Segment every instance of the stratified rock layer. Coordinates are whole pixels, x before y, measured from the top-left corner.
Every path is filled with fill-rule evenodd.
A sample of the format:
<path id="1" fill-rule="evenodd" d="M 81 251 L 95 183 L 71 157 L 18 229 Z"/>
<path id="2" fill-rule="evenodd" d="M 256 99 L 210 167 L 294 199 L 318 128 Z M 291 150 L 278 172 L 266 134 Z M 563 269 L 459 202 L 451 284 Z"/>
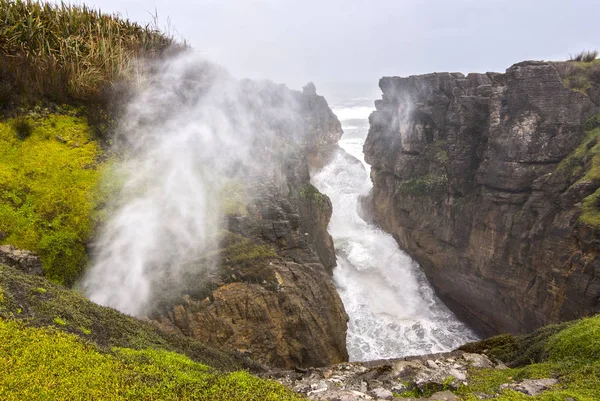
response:
<path id="1" fill-rule="evenodd" d="M 585 94 L 566 88 L 553 64 L 539 62 L 525 62 L 512 66 L 503 74 L 494 73 L 480 74 L 439 73 L 405 78 L 384 78 L 379 82 L 384 97 L 376 102 L 376 111 L 370 117 L 371 127 L 364 148 L 366 160 L 372 167 L 371 176 L 374 187 L 365 205 L 376 222 L 395 237 L 401 247 L 420 263 L 436 291 L 453 310 L 484 334 L 503 332 L 524 333 L 541 326 L 598 312 L 600 291 L 600 261 L 597 229 L 578 222 L 579 203 L 598 188 L 598 182 L 573 185 L 579 178 L 560 165 L 561 161 L 581 143 L 585 135 L 583 125 L 588 118 L 599 111 L 596 85 Z"/>

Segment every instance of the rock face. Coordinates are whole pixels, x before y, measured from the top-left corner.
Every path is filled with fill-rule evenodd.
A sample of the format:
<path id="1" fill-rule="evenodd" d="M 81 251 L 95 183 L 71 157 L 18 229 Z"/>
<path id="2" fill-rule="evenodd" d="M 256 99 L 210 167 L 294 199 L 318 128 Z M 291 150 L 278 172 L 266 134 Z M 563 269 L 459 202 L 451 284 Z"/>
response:
<path id="1" fill-rule="evenodd" d="M 309 153 L 324 147 L 333 147 L 342 133 L 340 124 L 329 108 L 324 98 L 316 94 L 314 87 L 301 93 L 295 92 L 304 122 L 301 138 L 284 138 L 295 129 L 280 129 L 284 141 L 268 138 L 256 148 L 256 159 L 268 163 L 273 167 L 269 174 L 249 175 L 245 184 L 247 196 L 244 213 L 230 213 L 218 253 L 220 257 L 219 268 L 208 276 L 188 277 L 181 295 L 164 304 L 151 318 L 168 330 L 179 332 L 221 349 L 243 352 L 253 359 L 271 366 L 285 368 L 329 365 L 347 360 L 346 331 L 348 318 L 332 280 L 331 273 L 336 263 L 333 242 L 326 229 L 332 212 L 331 200 L 311 185 L 308 164 Z"/>
<path id="2" fill-rule="evenodd" d="M 583 126 L 587 119 L 599 111 L 597 84 L 592 82 L 587 94 L 566 88 L 554 65 L 542 62 L 524 62 L 511 67 L 503 74 L 496 73 L 478 74 L 440 73 L 404 78 L 384 78 L 379 82 L 384 97 L 376 102 L 376 110 L 370 117 L 370 131 L 364 147 L 366 161 L 372 166 L 371 177 L 375 188 L 363 204 L 373 220 L 394 236 L 402 248 L 420 263 L 437 293 L 455 312 L 484 334 L 504 332 L 524 333 L 546 324 L 572 319 L 599 311 L 600 281 L 598 229 L 578 222 L 580 201 L 597 190 L 600 183 L 595 181 L 578 181 L 589 167 L 589 159 L 575 173 L 563 160 L 580 145 L 585 136 Z"/>
<path id="3" fill-rule="evenodd" d="M 0 245 L 0 263 L 9 266 L 17 268 L 25 273 L 39 276 L 43 275 L 43 270 L 40 258 L 32 252 L 24 250 L 20 250 L 11 245 Z"/>

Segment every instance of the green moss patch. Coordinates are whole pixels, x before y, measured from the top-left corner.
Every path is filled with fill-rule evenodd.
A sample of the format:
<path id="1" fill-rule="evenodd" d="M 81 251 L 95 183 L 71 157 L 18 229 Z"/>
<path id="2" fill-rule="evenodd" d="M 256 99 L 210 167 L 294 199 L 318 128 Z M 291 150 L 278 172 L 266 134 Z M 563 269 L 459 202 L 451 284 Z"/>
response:
<path id="1" fill-rule="evenodd" d="M 299 192 L 300 196 L 304 198 L 314 202 L 319 205 L 323 204 L 329 201 L 327 195 L 322 194 L 318 189 L 311 184 L 306 184 L 302 185 Z"/>
<path id="2" fill-rule="evenodd" d="M 177 353 L 154 349 L 136 350 L 121 348 L 113 348 L 111 353 L 102 353 L 94 346 L 81 341 L 78 337 L 52 329 L 26 327 L 19 323 L 0 319 L 0 372 L 0 400 L 29 400 L 52 399 L 73 400 L 90 399 L 119 400 L 298 400 L 302 398 L 277 383 L 257 378 L 246 372 L 220 373 Z"/>
<path id="3" fill-rule="evenodd" d="M 600 114 L 590 118 L 584 125 L 584 129 L 586 129 L 586 135 L 583 141 L 573 152 L 563 159 L 557 168 L 558 171 L 562 173 L 566 172 L 574 183 L 572 185 L 591 185 L 598 188 L 595 192 L 583 199 L 581 206 L 580 222 L 595 227 L 600 226 L 600 121 Z"/>
<path id="4" fill-rule="evenodd" d="M 574 363 L 594 363 L 600 360 L 600 315 L 594 317 L 582 320 L 575 324 L 560 331 L 549 339 L 547 347 L 550 361 L 570 361 Z"/>
<path id="5" fill-rule="evenodd" d="M 222 237 L 220 252 L 222 260 L 225 264 L 230 263 L 252 262 L 253 261 L 271 258 L 279 258 L 279 256 L 272 247 L 265 245 L 255 243 L 250 239 L 241 235 L 229 231 L 225 231 Z"/>
<path id="6" fill-rule="evenodd" d="M 0 122 L 0 231 L 3 235 L 2 243 L 9 244 L 38 253 L 41 257 L 46 275 L 54 281 L 69 285 L 74 282 L 87 262 L 86 244 L 93 222 L 91 216 L 94 209 L 94 200 L 92 196 L 100 177 L 97 161 L 102 151 L 91 137 L 91 131 L 85 119 L 73 116 L 51 114 L 44 118 L 31 118 L 11 119 Z"/>
<path id="7" fill-rule="evenodd" d="M 102 350 L 108 351 L 114 347 L 123 347 L 137 349 L 155 348 L 184 354 L 194 360 L 222 370 L 233 370 L 245 368 L 259 371 L 263 368 L 244 357 L 233 354 L 228 354 L 205 346 L 188 337 L 164 332 L 152 324 L 120 313 L 113 309 L 100 306 L 89 301 L 79 293 L 50 282 L 44 278 L 27 275 L 13 268 L 0 266 L 0 286 L 2 297 L 0 304 L 0 318 L 20 320 L 31 326 L 40 327 L 52 326 L 58 330 L 77 335 L 83 339 L 95 344 Z M 45 292 L 38 291 L 39 288 L 45 288 Z"/>
<path id="8" fill-rule="evenodd" d="M 516 337 L 508 335 L 497 336 L 483 341 L 466 345 L 460 348 L 468 352 L 483 352 L 494 358 L 498 358 L 515 367 L 505 370 L 472 368 L 469 372 L 470 380 L 469 386 L 463 386 L 457 392 L 465 401 L 478 399 L 476 395 L 481 393 L 490 395 L 499 394 L 497 400 L 524 400 L 563 401 L 570 397 L 579 401 L 600 400 L 600 315 L 576 321 L 544 327 L 529 335 Z M 539 378 L 557 378 L 559 384 L 536 397 L 529 397 L 517 392 L 505 390 L 500 394 L 499 388 L 501 384 L 517 382 L 526 379 L 536 379 Z"/>
<path id="9" fill-rule="evenodd" d="M 441 176 L 426 176 L 410 180 L 401 184 L 398 191 L 402 194 L 417 196 L 437 196 L 446 193 L 448 181 L 446 174 Z"/>

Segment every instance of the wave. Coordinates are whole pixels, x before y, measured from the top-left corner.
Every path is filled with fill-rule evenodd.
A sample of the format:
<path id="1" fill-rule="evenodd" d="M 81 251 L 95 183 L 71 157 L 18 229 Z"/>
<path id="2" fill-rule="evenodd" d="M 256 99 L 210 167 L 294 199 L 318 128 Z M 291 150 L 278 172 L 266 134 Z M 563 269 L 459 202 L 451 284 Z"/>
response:
<path id="1" fill-rule="evenodd" d="M 370 106 L 360 106 L 346 107 L 336 108 L 334 105 L 333 111 L 340 121 L 353 120 L 366 120 L 369 116 L 374 110 L 374 107 Z"/>

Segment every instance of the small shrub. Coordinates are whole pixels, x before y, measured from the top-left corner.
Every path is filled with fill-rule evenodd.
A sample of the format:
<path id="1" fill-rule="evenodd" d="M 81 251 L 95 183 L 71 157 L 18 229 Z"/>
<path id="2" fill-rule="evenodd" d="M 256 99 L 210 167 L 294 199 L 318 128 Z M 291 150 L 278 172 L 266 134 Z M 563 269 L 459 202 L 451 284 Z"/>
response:
<path id="1" fill-rule="evenodd" d="M 579 53 L 574 55 L 570 55 L 570 61 L 575 61 L 590 62 L 594 61 L 597 57 L 599 53 L 597 50 L 590 50 L 586 51 L 583 51 Z"/>
<path id="2" fill-rule="evenodd" d="M 587 131 L 591 131 L 595 129 L 596 128 L 600 128 L 600 114 L 597 114 L 588 119 L 584 124 L 584 130 Z"/>
<path id="3" fill-rule="evenodd" d="M 28 119 L 24 118 L 19 118 L 14 120 L 13 124 L 12 124 L 17 136 L 20 140 L 24 140 L 28 138 L 32 134 L 33 130 L 33 125 Z"/>

